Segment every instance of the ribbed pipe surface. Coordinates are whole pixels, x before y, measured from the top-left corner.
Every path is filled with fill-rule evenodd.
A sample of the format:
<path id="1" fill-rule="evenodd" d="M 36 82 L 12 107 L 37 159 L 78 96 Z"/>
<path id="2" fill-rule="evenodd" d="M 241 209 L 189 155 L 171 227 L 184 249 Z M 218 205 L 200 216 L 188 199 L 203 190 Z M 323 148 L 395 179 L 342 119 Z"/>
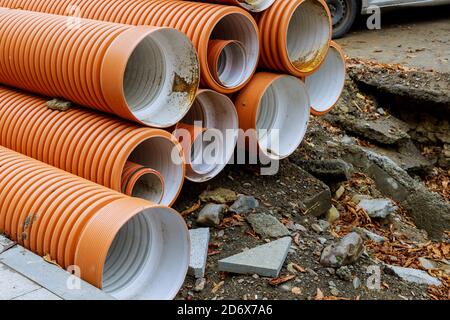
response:
<path id="1" fill-rule="evenodd" d="M 169 208 L 155 205 L 142 199 L 132 198 L 0 146 L 0 232 L 32 251 L 42 256 L 47 255 L 65 269 L 74 265 L 80 267 L 80 277 L 117 298 L 168 299 L 173 298 L 183 282 L 189 262 L 189 245 L 188 232 L 184 221 L 177 212 Z"/>
<path id="2" fill-rule="evenodd" d="M 327 5 L 324 0 L 277 0 L 269 9 L 263 12 L 259 18 L 261 52 L 260 67 L 293 75 L 298 77 L 308 75 L 314 72 L 319 66 L 325 58 L 331 38 L 332 33 L 331 26 L 331 15 Z"/>
<path id="3" fill-rule="evenodd" d="M 179 121 L 186 113 L 194 100 L 199 81 L 199 73 L 196 53 L 188 38 L 180 32 L 172 28 L 137 27 L 84 19 L 71 20 L 66 17 L 25 11 L 0 8 L 0 82 L 18 88 L 51 97 L 65 98 L 78 104 L 105 112 L 115 114 L 123 118 L 156 127 L 168 127 Z"/>
<path id="4" fill-rule="evenodd" d="M 127 161 L 132 161 L 138 164 L 157 170 L 164 177 L 165 187 L 164 195 L 161 203 L 167 205 L 173 204 L 181 189 L 184 179 L 184 158 L 180 144 L 171 134 L 163 130 L 140 127 L 129 122 L 92 111 L 75 107 L 63 112 L 51 110 L 46 106 L 46 99 L 0 86 L 0 145 L 41 161 L 53 166 L 120 192 L 122 188 L 121 184 L 122 174 Z"/>
<path id="5" fill-rule="evenodd" d="M 256 68 L 259 55 L 258 28 L 255 21 L 249 13 L 242 9 L 234 6 L 223 6 L 212 4 L 183 1 L 163 0 L 21 0 L 0 0 L 0 6 L 5 7 L 63 15 L 75 15 L 84 18 L 136 25 L 146 25 L 162 27 L 172 27 L 181 31 L 187 35 L 197 49 L 201 73 L 202 85 L 226 94 L 238 91 L 249 81 Z M 237 86 L 228 88 L 215 81 L 208 67 L 208 48 L 209 40 L 236 40 L 241 42 L 245 47 L 247 58 L 245 70 L 245 81 Z"/>
<path id="6" fill-rule="evenodd" d="M 232 101 L 227 96 L 208 89 L 202 89 L 197 92 L 196 99 L 192 107 L 188 113 L 177 126 L 177 130 L 173 133 L 176 137 L 179 132 L 178 130 L 183 129 L 184 134 L 189 133 L 190 137 L 189 144 L 184 139 L 180 142 L 184 149 L 185 155 L 190 155 L 190 160 L 186 165 L 186 178 L 191 181 L 196 182 L 205 182 L 217 176 L 229 162 L 233 155 L 237 143 L 239 124 L 237 112 Z"/>

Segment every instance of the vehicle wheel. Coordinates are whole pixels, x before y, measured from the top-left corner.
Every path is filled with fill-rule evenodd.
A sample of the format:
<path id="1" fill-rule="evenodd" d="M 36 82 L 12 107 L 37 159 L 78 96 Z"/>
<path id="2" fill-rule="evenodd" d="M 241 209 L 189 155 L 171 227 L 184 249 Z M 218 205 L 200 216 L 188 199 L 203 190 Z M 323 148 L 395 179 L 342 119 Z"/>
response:
<path id="1" fill-rule="evenodd" d="M 348 32 L 351 27 L 355 21 L 359 10 L 358 0 L 327 0 L 328 5 L 330 9 L 332 15 L 333 31 L 333 38 L 337 38 L 341 37 Z"/>

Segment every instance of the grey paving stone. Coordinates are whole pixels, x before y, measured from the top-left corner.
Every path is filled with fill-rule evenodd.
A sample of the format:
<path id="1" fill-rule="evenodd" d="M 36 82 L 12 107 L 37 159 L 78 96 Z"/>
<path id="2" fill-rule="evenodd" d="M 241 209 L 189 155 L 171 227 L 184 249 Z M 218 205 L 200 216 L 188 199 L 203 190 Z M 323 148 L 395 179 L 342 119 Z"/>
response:
<path id="1" fill-rule="evenodd" d="M 291 241 L 291 237 L 287 237 L 268 243 L 229 257 L 219 261 L 219 270 L 229 272 L 243 274 L 257 274 L 268 277 L 277 277 L 283 265 L 290 247 Z"/>
<path id="2" fill-rule="evenodd" d="M 191 253 L 188 274 L 198 278 L 204 277 L 206 267 L 206 263 L 208 252 L 209 239 L 210 237 L 209 228 L 189 229 L 191 241 Z"/>
<path id="3" fill-rule="evenodd" d="M 72 275 L 59 267 L 46 262 L 43 258 L 20 246 L 15 246 L 0 255 L 0 262 L 56 295 L 65 300 L 110 300 L 114 298 L 95 287 L 84 281 L 79 282 L 80 285 L 74 288 L 67 285 L 74 283 Z M 33 290 L 38 288 L 33 288 Z M 28 292 L 23 292 L 23 294 Z"/>
<path id="4" fill-rule="evenodd" d="M 41 287 L 14 270 L 2 263 L 0 263 L 0 300 L 9 300 L 37 290 Z"/>
<path id="5" fill-rule="evenodd" d="M 62 300 L 62 299 L 49 291 L 43 288 L 39 289 L 31 292 L 17 297 L 11 300 Z"/>

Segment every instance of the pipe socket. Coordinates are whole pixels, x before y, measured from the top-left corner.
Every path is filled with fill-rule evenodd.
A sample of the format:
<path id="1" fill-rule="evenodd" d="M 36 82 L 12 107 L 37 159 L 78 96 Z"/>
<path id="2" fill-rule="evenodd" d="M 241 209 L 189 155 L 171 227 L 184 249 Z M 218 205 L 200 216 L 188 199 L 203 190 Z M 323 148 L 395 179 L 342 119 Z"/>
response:
<path id="1" fill-rule="evenodd" d="M 310 100 L 305 86 L 301 80 L 292 76 L 261 72 L 256 74 L 252 80 L 237 96 L 235 103 L 239 119 L 240 128 L 244 130 L 249 140 L 246 148 L 253 149 L 256 143 L 260 154 L 270 159 L 277 160 L 285 158 L 292 154 L 300 144 L 303 139 L 307 129 L 310 113 Z M 257 150 L 248 150 L 254 154 Z"/>

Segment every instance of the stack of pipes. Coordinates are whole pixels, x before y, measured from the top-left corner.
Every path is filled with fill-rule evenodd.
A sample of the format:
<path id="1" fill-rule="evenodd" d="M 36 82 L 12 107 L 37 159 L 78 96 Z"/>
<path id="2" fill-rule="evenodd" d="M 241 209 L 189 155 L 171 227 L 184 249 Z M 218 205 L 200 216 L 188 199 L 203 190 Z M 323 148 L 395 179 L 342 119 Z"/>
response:
<path id="1" fill-rule="evenodd" d="M 0 204 L 0 231 L 39 255 L 48 255 L 64 268 L 76 263 L 81 269 L 80 277 L 118 298 L 169 299 L 174 297 L 184 281 L 189 261 L 189 236 L 183 219 L 170 207 L 178 197 L 185 178 L 194 182 L 204 182 L 217 176 L 233 156 L 241 133 L 255 142 L 239 146 L 264 158 L 278 161 L 291 155 L 297 148 L 305 135 L 310 115 L 322 116 L 334 107 L 343 89 L 345 77 L 345 60 L 341 48 L 331 40 L 331 19 L 329 9 L 323 0 L 209 0 L 195 2 L 175 0 L 0 0 Z"/>

